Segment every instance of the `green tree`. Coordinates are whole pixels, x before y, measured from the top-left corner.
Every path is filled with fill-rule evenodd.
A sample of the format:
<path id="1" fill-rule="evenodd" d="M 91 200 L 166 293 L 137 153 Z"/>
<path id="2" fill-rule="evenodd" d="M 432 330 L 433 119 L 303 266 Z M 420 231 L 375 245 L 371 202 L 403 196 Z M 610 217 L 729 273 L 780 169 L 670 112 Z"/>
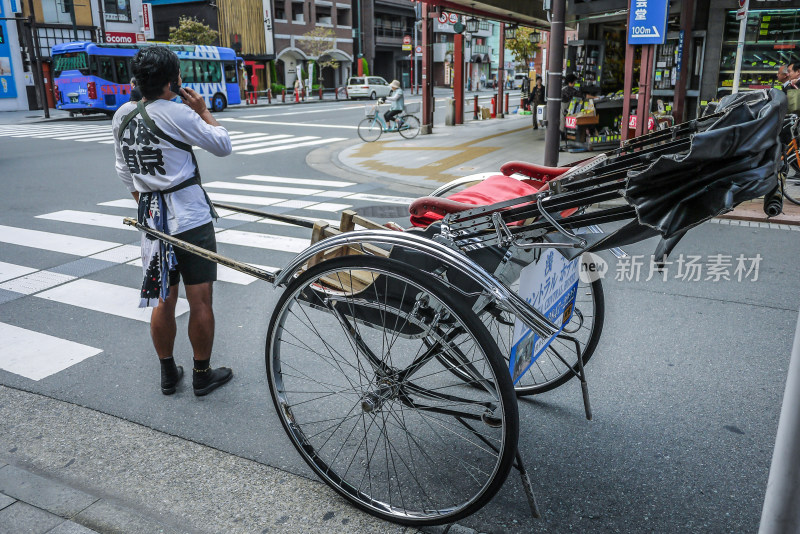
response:
<path id="1" fill-rule="evenodd" d="M 339 68 L 339 62 L 325 52 L 336 48 L 334 31 L 329 28 L 317 27 L 303 34 L 301 38 L 297 40 L 299 47 L 315 62 L 315 70 L 320 86 L 322 83 L 322 68 L 329 67 L 335 69 Z"/>
<path id="2" fill-rule="evenodd" d="M 173 44 L 212 45 L 217 43 L 218 36 L 218 32 L 214 30 L 194 17 L 180 16 L 178 27 L 170 27 L 169 41 Z"/>
<path id="3" fill-rule="evenodd" d="M 534 53 L 540 50 L 538 40 L 532 44 L 530 39 L 530 35 L 536 32 L 538 36 L 538 31 L 531 28 L 520 27 L 516 29 L 515 38 L 506 40 L 506 48 L 511 51 L 515 62 L 524 64 L 526 69 L 534 57 Z"/>

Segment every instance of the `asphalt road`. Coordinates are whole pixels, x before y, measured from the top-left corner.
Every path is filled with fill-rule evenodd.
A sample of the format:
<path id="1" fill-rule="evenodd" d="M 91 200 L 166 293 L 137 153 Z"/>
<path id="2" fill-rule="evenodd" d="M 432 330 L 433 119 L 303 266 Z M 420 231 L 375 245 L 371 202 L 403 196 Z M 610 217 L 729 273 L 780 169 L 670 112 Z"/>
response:
<path id="1" fill-rule="evenodd" d="M 795 264 L 800 248 L 800 231 L 707 224 L 690 232 L 672 257 L 697 255 L 705 266 L 718 254 L 732 257 L 731 281 L 706 280 L 707 266 L 699 281 L 675 279 L 679 266 L 670 264 L 666 283 L 657 275 L 650 280 L 646 261 L 639 281 L 614 279 L 620 264 L 608 255 L 611 271 L 605 282 L 606 324 L 598 350 L 587 368 L 594 420 L 584 420 L 579 385 L 572 381 L 556 391 L 520 403 L 521 449 L 532 477 L 544 520 L 531 520 L 518 478 L 513 471 L 501 492 L 481 511 L 460 523 L 484 532 L 753 532 L 758 527 L 800 295 Z M 216 337 L 212 364 L 233 367 L 234 382 L 205 398 L 195 398 L 186 386 L 172 397 L 164 397 L 158 389 L 159 371 L 149 340 L 147 319 L 134 308 L 141 269 L 126 262 L 137 259 L 137 234 L 122 227 L 120 218 L 134 214 L 131 200 L 115 175 L 107 119 L 75 119 L 0 127 L 0 338 L 16 337 L 20 343 L 0 349 L 0 383 L 79 404 L 294 473 L 311 476 L 282 431 L 273 410 L 264 371 L 264 342 L 270 313 L 279 295 L 270 285 L 231 273 L 215 285 Z M 342 102 L 312 106 L 229 110 L 217 116 L 240 140 L 235 154 L 223 159 L 198 151 L 203 178 L 212 197 L 302 216 L 335 220 L 346 205 L 380 219 L 392 218 L 401 222 L 406 199 L 423 194 L 354 175 L 350 181 L 307 166 L 307 153 L 356 136 L 355 126 L 363 115 L 363 103 Z M 309 241 L 309 229 L 223 218 L 218 225 L 232 236 L 220 242 L 220 253 L 257 265 L 282 267 Z M 180 316 L 175 358 L 187 368 L 191 363 L 185 315 Z M 740 282 L 733 273 L 739 254 L 749 261 L 760 255 L 757 281 L 752 272 Z M 650 240 L 627 249 L 633 255 L 651 254 L 656 244 Z M 292 143 L 254 145 L 275 141 L 274 135 L 291 135 Z M 306 142 L 317 142 L 288 149 L 245 153 Z"/>

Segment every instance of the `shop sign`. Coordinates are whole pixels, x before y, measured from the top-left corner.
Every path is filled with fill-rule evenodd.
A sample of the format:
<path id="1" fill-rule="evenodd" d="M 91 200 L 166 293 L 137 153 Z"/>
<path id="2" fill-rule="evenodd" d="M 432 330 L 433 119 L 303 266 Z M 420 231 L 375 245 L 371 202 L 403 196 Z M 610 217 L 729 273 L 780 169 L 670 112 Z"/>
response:
<path id="1" fill-rule="evenodd" d="M 682 62 L 682 58 L 684 42 L 684 30 L 681 30 L 679 34 L 679 38 L 677 50 L 676 65 L 676 79 L 673 85 L 680 80 L 680 75 Z"/>
<path id="2" fill-rule="evenodd" d="M 133 44 L 137 42 L 137 34 L 130 32 L 112 32 L 108 31 L 106 34 L 106 43 L 123 44 Z"/>
<path id="3" fill-rule="evenodd" d="M 264 29 L 265 41 L 265 52 L 269 57 L 275 53 L 273 30 L 273 21 L 271 11 L 271 0 L 262 0 L 262 8 Z"/>
<path id="4" fill-rule="evenodd" d="M 405 51 L 412 51 L 411 36 L 407 35 L 403 37 L 402 50 Z"/>
<path id="5" fill-rule="evenodd" d="M 569 116 L 565 117 L 565 124 L 566 128 L 573 129 L 577 128 L 577 117 L 575 116 Z"/>
<path id="6" fill-rule="evenodd" d="M 154 32 L 152 18 L 152 5 L 149 3 L 142 3 L 142 15 L 143 31 L 146 39 L 154 39 Z"/>
<path id="7" fill-rule="evenodd" d="M 749 6 L 749 0 L 738 0 L 738 8 L 736 18 L 736 20 L 741 20 L 746 19 Z"/>
<path id="8" fill-rule="evenodd" d="M 628 43 L 632 45 L 655 44 L 664 44 L 666 35 L 666 24 L 669 7 L 669 0 L 632 0 L 632 9 L 630 10 L 629 19 Z"/>
<path id="9" fill-rule="evenodd" d="M 17 96 L 15 79 L 13 74 L 12 57 L 8 38 L 6 20 L 0 20 L 0 98 L 14 98 Z M 4 12 L 4 3 L 0 1 L 0 17 L 5 17 Z"/>
<path id="10" fill-rule="evenodd" d="M 637 115 L 631 114 L 629 118 L 629 129 L 636 129 L 637 119 Z M 648 124 L 648 130 L 654 130 L 655 126 L 655 122 L 653 117 L 649 117 Z"/>

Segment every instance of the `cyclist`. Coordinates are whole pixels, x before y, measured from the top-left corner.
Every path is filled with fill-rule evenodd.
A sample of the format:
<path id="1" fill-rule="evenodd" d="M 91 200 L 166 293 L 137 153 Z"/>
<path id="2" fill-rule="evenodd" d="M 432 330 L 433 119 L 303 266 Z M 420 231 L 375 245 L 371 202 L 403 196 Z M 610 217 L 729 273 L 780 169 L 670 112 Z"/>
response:
<path id="1" fill-rule="evenodd" d="M 404 122 L 399 118 L 395 119 L 396 116 L 402 114 L 404 110 L 404 94 L 399 81 L 397 80 L 393 80 L 390 85 L 392 92 L 388 97 L 381 99 L 380 103 L 387 101 L 391 102 L 391 108 L 383 115 L 388 126 L 390 121 L 396 121 L 398 131 Z"/>

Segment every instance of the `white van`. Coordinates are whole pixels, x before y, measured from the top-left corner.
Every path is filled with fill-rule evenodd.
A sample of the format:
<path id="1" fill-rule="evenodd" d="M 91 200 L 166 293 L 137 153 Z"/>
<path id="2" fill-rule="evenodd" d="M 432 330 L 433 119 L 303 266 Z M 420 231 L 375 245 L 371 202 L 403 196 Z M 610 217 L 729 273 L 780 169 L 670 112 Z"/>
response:
<path id="1" fill-rule="evenodd" d="M 515 89 L 519 89 L 521 88 L 523 84 L 523 80 L 527 78 L 527 75 L 523 73 L 517 73 L 514 75 L 513 82 L 513 88 Z"/>

